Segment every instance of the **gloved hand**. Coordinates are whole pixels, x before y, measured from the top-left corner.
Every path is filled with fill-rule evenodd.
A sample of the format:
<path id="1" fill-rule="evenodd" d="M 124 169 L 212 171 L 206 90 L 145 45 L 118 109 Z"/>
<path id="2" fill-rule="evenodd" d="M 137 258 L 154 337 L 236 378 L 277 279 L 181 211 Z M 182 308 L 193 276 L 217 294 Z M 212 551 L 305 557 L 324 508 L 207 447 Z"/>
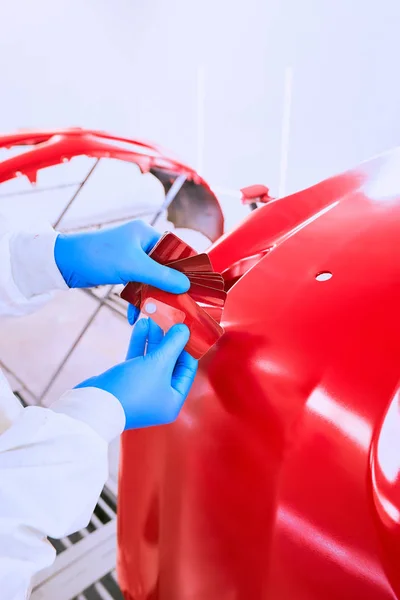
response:
<path id="1" fill-rule="evenodd" d="M 186 276 L 175 270 L 161 265 L 149 257 L 148 253 L 161 236 L 156 230 L 142 221 L 136 220 L 114 228 L 91 232 L 72 234 L 59 234 L 56 239 L 54 253 L 56 264 L 68 286 L 74 288 L 85 288 L 108 284 L 125 284 L 131 281 L 145 283 L 169 292 L 178 293 L 186 292 L 189 288 L 189 281 Z"/>
<path id="2" fill-rule="evenodd" d="M 174 325 L 165 336 L 160 328 L 149 319 L 140 319 L 135 325 L 131 338 L 126 361 L 97 376 L 83 382 L 76 387 L 95 387 L 111 393 L 119 400 L 124 410 L 126 418 L 125 429 L 129 429 L 169 423 L 176 419 L 192 385 L 197 369 L 197 361 L 183 350 L 189 338 L 189 329 L 184 325 Z M 147 350 L 145 354 L 146 342 L 147 340 Z"/>

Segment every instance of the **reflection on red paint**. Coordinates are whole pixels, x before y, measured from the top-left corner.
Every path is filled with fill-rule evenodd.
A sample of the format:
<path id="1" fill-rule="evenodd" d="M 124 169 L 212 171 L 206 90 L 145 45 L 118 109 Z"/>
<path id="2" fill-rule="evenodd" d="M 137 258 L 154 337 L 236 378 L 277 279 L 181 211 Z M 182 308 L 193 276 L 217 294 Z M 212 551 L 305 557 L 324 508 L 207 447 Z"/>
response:
<path id="1" fill-rule="evenodd" d="M 371 427 L 368 421 L 358 414 L 351 411 L 349 407 L 344 406 L 339 402 L 329 396 L 327 393 L 320 389 L 316 389 L 310 396 L 307 402 L 307 409 L 313 412 L 317 415 L 322 418 L 344 436 L 349 438 L 363 450 L 368 451 L 371 435 Z"/>
<path id="2" fill-rule="evenodd" d="M 389 586 L 382 572 L 376 567 L 376 563 L 358 548 L 349 546 L 347 541 L 327 536 L 322 529 L 317 527 L 311 522 L 304 519 L 284 507 L 279 507 L 277 515 L 277 520 L 281 528 L 290 536 L 294 543 L 299 545 L 304 553 L 308 552 L 317 554 L 321 560 L 332 563 L 341 571 L 348 573 L 352 577 L 364 579 L 373 587 L 388 592 Z"/>

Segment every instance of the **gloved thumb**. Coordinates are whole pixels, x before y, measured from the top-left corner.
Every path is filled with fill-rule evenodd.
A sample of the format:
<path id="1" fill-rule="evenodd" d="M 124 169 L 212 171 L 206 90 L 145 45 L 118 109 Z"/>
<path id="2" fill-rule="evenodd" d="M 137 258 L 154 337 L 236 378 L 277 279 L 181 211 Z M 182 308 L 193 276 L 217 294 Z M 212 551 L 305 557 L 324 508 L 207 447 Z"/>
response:
<path id="1" fill-rule="evenodd" d="M 165 335 L 163 339 L 158 346 L 156 350 L 146 356 L 151 357 L 156 360 L 159 360 L 171 367 L 171 374 L 175 366 L 177 361 L 184 348 L 189 340 L 190 334 L 188 327 L 183 324 L 179 324 L 173 326 Z"/>
<path id="2" fill-rule="evenodd" d="M 174 269 L 161 265 L 145 253 L 141 261 L 140 278 L 138 273 L 136 271 L 135 279 L 142 283 L 147 284 L 165 291 L 178 294 L 186 292 L 190 288 L 190 283 L 187 277 L 182 273 Z"/>

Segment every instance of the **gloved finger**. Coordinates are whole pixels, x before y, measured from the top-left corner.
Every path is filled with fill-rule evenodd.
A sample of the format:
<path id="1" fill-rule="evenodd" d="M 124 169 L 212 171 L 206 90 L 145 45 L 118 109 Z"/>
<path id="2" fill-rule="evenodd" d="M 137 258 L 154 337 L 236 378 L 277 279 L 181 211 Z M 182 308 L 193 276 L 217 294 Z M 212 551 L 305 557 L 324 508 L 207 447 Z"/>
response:
<path id="1" fill-rule="evenodd" d="M 133 329 L 126 357 L 127 360 L 144 355 L 146 344 L 147 339 L 149 331 L 149 324 L 147 318 L 142 318 L 137 321 Z"/>
<path id="2" fill-rule="evenodd" d="M 162 329 L 152 320 L 148 318 L 149 324 L 148 342 L 147 349 L 147 354 L 152 352 L 157 349 L 164 337 L 164 333 Z"/>
<path id="3" fill-rule="evenodd" d="M 184 350 L 180 355 L 175 366 L 172 377 L 172 387 L 185 399 L 189 392 L 197 372 L 198 365 L 198 361 L 191 356 Z"/>
<path id="4" fill-rule="evenodd" d="M 165 291 L 179 294 L 185 292 L 189 289 L 190 285 L 189 279 L 182 273 L 174 269 L 162 265 L 153 260 L 153 259 L 143 252 L 143 255 L 140 259 L 140 264 L 135 265 L 135 273 L 131 275 L 133 280 L 147 284 Z"/>
<path id="5" fill-rule="evenodd" d="M 189 330 L 185 324 L 179 324 L 173 326 L 165 335 L 163 339 L 155 350 L 148 355 L 155 360 L 164 362 L 165 368 L 170 371 L 171 377 L 178 359 L 189 339 Z"/>
<path id="6" fill-rule="evenodd" d="M 140 244 L 143 250 L 147 253 L 150 251 L 161 237 L 162 234 L 145 222 L 140 222 L 141 227 Z"/>
<path id="7" fill-rule="evenodd" d="M 133 325 L 136 321 L 140 313 L 139 309 L 133 305 L 129 304 L 128 306 L 127 313 L 127 319 L 130 325 Z"/>

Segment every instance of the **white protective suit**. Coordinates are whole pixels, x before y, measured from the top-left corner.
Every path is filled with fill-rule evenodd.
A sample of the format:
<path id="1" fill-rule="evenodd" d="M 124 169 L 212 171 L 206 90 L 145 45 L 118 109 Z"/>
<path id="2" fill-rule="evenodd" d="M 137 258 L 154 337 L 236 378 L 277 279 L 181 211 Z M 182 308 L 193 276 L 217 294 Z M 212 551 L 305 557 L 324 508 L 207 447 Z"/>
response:
<path id="1" fill-rule="evenodd" d="M 48 409 L 39 407 L 23 408 L 12 392 L 4 375 L 0 373 L 0 600 L 23 600 L 29 597 L 32 575 L 54 562 L 55 551 L 45 536 L 60 538 L 85 527 L 88 523 L 108 474 L 108 443 L 121 433 L 126 422 L 123 409 L 115 397 L 107 392 L 92 388 L 87 388 L 68 391 Z M 37 233 L 17 233 L 9 231 L 6 224 L 0 221 L 0 315 L 23 315 L 36 309 L 50 298 L 52 289 L 68 289 L 54 261 L 54 245 L 57 234 L 51 229 Z"/>

